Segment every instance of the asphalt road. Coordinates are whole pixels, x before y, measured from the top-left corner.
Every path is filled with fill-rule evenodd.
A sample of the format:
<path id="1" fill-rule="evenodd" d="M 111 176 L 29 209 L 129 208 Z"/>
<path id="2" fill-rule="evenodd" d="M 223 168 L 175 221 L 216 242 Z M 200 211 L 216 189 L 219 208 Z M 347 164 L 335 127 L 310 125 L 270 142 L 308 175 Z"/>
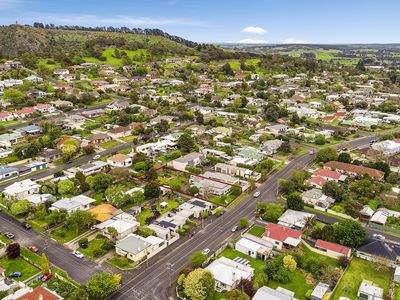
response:
<path id="1" fill-rule="evenodd" d="M 121 288 L 110 298 L 115 299 L 135 299 L 162 300 L 167 299 L 167 290 L 169 285 L 175 281 L 180 271 L 187 266 L 188 258 L 193 252 L 202 250 L 208 248 L 214 251 L 225 241 L 230 239 L 236 234 L 231 232 L 232 227 L 239 224 L 239 219 L 243 217 L 252 218 L 256 209 L 257 202 L 276 202 L 277 183 L 279 179 L 287 179 L 291 176 L 290 171 L 294 169 L 300 170 L 311 166 L 314 158 L 312 154 L 305 154 L 294 159 L 273 175 L 264 183 L 259 188 L 261 195 L 257 198 L 248 197 L 215 221 L 200 231 L 188 241 L 172 251 L 167 252 L 160 260 L 153 264 L 150 263 L 148 267 L 144 267 L 138 272 L 132 272 L 133 274 L 125 274 Z M 368 145 L 371 140 L 379 138 L 377 136 L 368 136 L 348 142 L 352 148 Z"/>
<path id="2" fill-rule="evenodd" d="M 21 223 L 17 220 L 8 215 L 3 212 L 0 212 L 0 231 L 3 233 L 8 231 L 14 234 L 15 236 L 14 240 L 22 245 L 27 247 L 31 245 L 36 246 L 39 250 L 38 254 L 40 255 L 44 252 L 52 264 L 68 272 L 69 276 L 79 283 L 83 284 L 95 273 L 102 272 L 102 267 L 86 258 L 80 259 L 72 255 L 72 251 L 42 234 L 39 233 L 32 229 L 28 230 L 22 227 Z"/>

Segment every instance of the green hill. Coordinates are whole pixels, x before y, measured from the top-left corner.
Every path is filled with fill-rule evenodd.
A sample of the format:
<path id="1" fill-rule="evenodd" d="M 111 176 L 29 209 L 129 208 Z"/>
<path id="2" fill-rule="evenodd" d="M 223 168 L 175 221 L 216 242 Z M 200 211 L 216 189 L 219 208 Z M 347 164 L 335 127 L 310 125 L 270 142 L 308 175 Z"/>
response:
<path id="1" fill-rule="evenodd" d="M 0 26 L 0 56 L 8 58 L 12 58 L 20 56 L 25 53 L 32 53 L 44 57 L 57 57 L 57 55 L 66 55 L 71 57 L 75 55 L 84 57 L 85 56 L 100 58 L 106 48 L 114 47 L 133 51 L 141 49 L 147 49 L 150 55 L 156 56 L 179 55 L 196 55 L 196 50 L 185 45 L 160 36 L 114 32 L 51 29 L 37 28 L 27 26 L 11 25 L 11 26 Z"/>

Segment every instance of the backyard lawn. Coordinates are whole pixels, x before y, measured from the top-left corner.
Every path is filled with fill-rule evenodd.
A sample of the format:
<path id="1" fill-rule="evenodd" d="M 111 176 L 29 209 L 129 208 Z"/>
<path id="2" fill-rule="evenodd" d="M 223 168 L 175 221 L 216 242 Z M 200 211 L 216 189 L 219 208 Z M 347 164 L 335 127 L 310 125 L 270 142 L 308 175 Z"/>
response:
<path id="1" fill-rule="evenodd" d="M 332 300 L 338 300 L 340 296 L 348 297 L 351 299 L 357 299 L 357 292 L 360 285 L 363 279 L 369 280 L 378 285 L 385 290 L 385 293 L 387 293 L 392 274 L 391 275 L 391 270 L 381 271 L 379 272 L 375 269 L 374 264 L 366 260 L 358 258 L 353 258 L 349 267 L 342 278 L 337 287 L 331 299 Z"/>
<path id="2" fill-rule="evenodd" d="M 262 234 L 265 232 L 265 228 L 264 227 L 255 225 L 256 226 L 251 227 L 251 229 L 246 233 L 248 233 L 255 236 L 260 237 L 262 237 Z"/>
<path id="3" fill-rule="evenodd" d="M 139 213 L 136 217 L 136 219 L 142 226 L 146 224 L 145 223 L 146 219 L 153 216 L 153 212 L 149 209 L 145 209 Z"/>
<path id="4" fill-rule="evenodd" d="M 19 257 L 18 257 L 14 259 L 10 259 L 6 257 L 4 257 L 0 259 L 0 267 L 5 269 L 5 274 L 8 276 L 10 273 L 15 272 L 21 272 L 22 276 L 18 278 L 14 278 L 19 281 L 23 281 L 40 272 L 40 270 L 23 259 Z"/>
<path id="5" fill-rule="evenodd" d="M 164 214 L 179 206 L 180 204 L 180 202 L 176 200 L 162 200 L 161 202 L 165 202 L 168 203 L 167 207 L 165 208 L 161 208 L 160 203 L 160 202 L 158 203 L 156 204 L 157 208 L 158 211 L 162 214 Z"/>
<path id="6" fill-rule="evenodd" d="M 292 291 L 295 293 L 295 297 L 301 300 L 306 300 L 305 295 L 308 290 L 313 288 L 313 286 L 309 284 L 306 283 L 306 275 L 300 269 L 296 269 L 291 275 L 291 280 L 289 283 L 285 284 L 271 280 L 268 282 L 268 286 L 274 289 L 279 286 Z"/>

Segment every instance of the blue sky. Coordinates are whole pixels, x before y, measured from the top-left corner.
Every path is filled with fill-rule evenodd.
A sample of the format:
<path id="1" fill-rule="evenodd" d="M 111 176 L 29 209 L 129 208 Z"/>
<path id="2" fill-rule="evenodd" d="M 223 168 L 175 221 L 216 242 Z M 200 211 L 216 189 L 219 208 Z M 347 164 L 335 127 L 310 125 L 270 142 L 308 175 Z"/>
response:
<path id="1" fill-rule="evenodd" d="M 256 0 L 115 0 L 108 1 L 97 0 L 0 0 L 0 24 L 11 24 L 17 21 L 21 24 L 31 24 L 36 21 L 61 25 L 112 26 L 120 26 L 150 28 L 159 28 L 173 34 L 198 42 L 248 42 L 252 41 L 274 43 L 388 43 L 399 42 L 400 22 L 399 14 L 400 8 L 400 1 L 396 0 Z"/>

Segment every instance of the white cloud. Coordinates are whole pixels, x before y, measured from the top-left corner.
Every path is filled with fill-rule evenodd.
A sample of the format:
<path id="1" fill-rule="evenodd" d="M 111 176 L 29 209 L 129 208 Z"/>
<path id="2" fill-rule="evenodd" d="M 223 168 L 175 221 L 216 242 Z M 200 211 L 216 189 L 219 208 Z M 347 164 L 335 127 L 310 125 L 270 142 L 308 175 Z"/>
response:
<path id="1" fill-rule="evenodd" d="M 206 22 L 185 19 L 163 18 L 138 17 L 134 17 L 123 15 L 117 15 L 108 17 L 104 17 L 93 15 L 44 15 L 33 13 L 31 17 L 32 21 L 37 21 L 39 18 L 47 23 L 53 23 L 59 25 L 78 25 L 95 26 L 100 25 L 109 26 L 147 26 L 154 25 L 152 26 L 163 25 L 175 25 L 198 26 L 205 26 Z"/>
<path id="2" fill-rule="evenodd" d="M 246 38 L 248 39 L 243 39 L 238 41 L 238 43 L 249 44 L 264 44 L 268 42 L 266 40 L 262 40 L 256 39 Z"/>
<path id="3" fill-rule="evenodd" d="M 263 29 L 262 27 L 250 26 L 245 28 L 240 32 L 242 32 L 256 34 L 263 34 L 267 33 L 267 30 Z"/>
<path id="4" fill-rule="evenodd" d="M 293 38 L 287 38 L 282 42 L 285 44 L 304 44 L 308 43 L 307 41 Z"/>

